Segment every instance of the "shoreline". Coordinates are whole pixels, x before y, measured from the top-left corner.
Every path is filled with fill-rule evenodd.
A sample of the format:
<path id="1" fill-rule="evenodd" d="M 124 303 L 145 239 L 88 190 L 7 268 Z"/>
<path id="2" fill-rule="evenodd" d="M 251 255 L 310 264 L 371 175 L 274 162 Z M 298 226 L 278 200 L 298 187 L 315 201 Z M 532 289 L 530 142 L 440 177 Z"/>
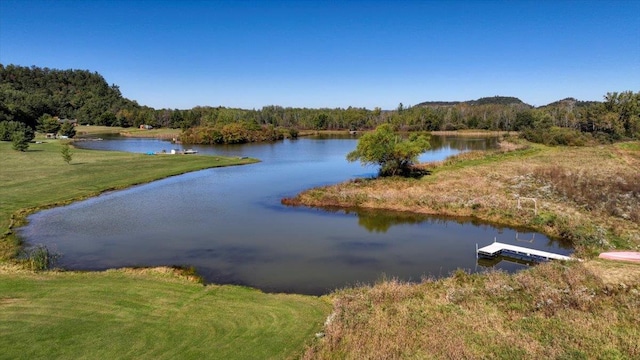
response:
<path id="1" fill-rule="evenodd" d="M 17 261 L 16 257 L 22 248 L 22 242 L 13 229 L 26 225 L 28 216 L 38 211 L 66 205 L 91 198 L 110 191 L 117 191 L 192 172 L 219 167 L 245 165 L 258 162 L 259 160 L 200 155 L 185 157 L 177 157 L 167 156 L 151 157 L 141 154 L 73 148 L 73 160 L 70 165 L 59 166 L 63 163 L 58 157 L 60 140 L 55 140 L 32 145 L 27 152 L 18 154 L 14 151 L 6 150 L 6 172 L 1 175 L 6 187 L 0 193 L 7 201 L 8 206 L 4 206 L 0 214 L 0 261 Z M 57 194 L 51 186 L 61 181 L 74 190 Z M 39 156 L 37 165 L 32 168 L 25 168 L 19 165 L 26 161 L 33 162 L 33 158 Z M 21 179 L 32 179 L 25 188 Z M 83 167 L 83 171 L 76 171 L 78 166 Z M 2 142 L 2 148 L 11 146 Z M 40 174 L 49 174 L 42 178 Z"/>
<path id="2" fill-rule="evenodd" d="M 627 214 L 622 211 L 639 206 L 632 194 L 616 189 L 617 185 L 607 185 L 607 181 L 616 182 L 615 176 L 634 182 L 633 163 L 640 167 L 640 155 L 624 150 L 633 146 L 615 145 L 584 148 L 550 148 L 533 144 L 518 143 L 497 151 L 473 152 L 458 155 L 441 162 L 419 165 L 432 173 L 419 180 L 399 178 L 358 179 L 306 190 L 291 198 L 281 199 L 284 205 L 326 208 L 385 210 L 449 217 L 471 217 L 494 225 L 528 229 L 542 233 L 551 238 L 570 241 L 579 256 L 594 257 L 597 252 L 609 249 L 621 249 L 640 250 L 640 222 L 627 219 L 639 217 L 640 211 Z M 584 182 L 603 183 L 612 193 L 611 198 L 628 200 L 619 204 L 620 209 L 597 208 L 596 200 L 582 199 L 578 191 L 576 201 L 567 201 L 559 191 L 574 191 L 573 179 L 564 177 L 564 172 L 580 176 Z M 597 173 L 590 169 L 591 158 L 606 159 Z M 585 211 L 583 206 L 596 207 L 595 211 Z M 621 156 L 625 162 L 620 163 L 613 155 Z"/>
<path id="3" fill-rule="evenodd" d="M 484 136 L 489 137 L 513 136 L 519 135 L 517 131 L 502 131 L 480 130 L 460 130 L 450 131 L 443 130 L 439 131 L 431 131 L 430 134 L 438 136 L 458 136 L 462 137 L 466 136 L 473 137 L 479 136 L 480 137 Z"/>

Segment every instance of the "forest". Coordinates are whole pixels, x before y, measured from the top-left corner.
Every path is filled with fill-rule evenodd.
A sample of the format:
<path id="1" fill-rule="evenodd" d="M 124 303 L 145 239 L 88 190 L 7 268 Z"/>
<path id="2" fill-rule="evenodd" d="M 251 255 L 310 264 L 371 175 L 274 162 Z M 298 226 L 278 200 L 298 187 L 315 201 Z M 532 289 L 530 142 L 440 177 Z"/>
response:
<path id="1" fill-rule="evenodd" d="M 476 129 L 510 131 L 521 131 L 527 139 L 552 145 L 580 145 L 596 142 L 607 142 L 640 138 L 640 92 L 627 91 L 607 93 L 600 102 L 586 102 L 568 98 L 540 107 L 533 107 L 514 97 L 497 96 L 468 101 L 439 101 L 425 102 L 412 106 L 405 106 L 401 103 L 394 109 L 388 110 L 351 107 L 314 109 L 285 107 L 275 105 L 265 106 L 260 109 L 245 109 L 205 106 L 198 106 L 191 109 L 154 109 L 123 97 L 117 85 L 110 85 L 100 74 L 86 70 L 63 70 L 0 64 L 0 133 L 23 126 L 35 130 L 51 117 L 77 120 L 78 124 L 130 127 L 138 127 L 143 124 L 155 127 L 179 128 L 183 130 L 182 141 L 189 143 L 232 143 L 258 141 L 272 141 L 288 137 L 295 137 L 300 130 L 371 130 L 382 124 L 391 124 L 397 131 L 426 131 Z"/>

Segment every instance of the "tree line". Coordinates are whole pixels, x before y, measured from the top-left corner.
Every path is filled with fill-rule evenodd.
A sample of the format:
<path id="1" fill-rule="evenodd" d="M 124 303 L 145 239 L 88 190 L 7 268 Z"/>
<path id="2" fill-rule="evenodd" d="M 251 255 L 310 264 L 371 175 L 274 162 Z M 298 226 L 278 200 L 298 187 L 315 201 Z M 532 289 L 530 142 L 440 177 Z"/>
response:
<path id="1" fill-rule="evenodd" d="M 184 140 L 196 143 L 238 142 L 238 133 L 242 141 L 270 141 L 293 135 L 300 130 L 372 130 L 382 124 L 391 124 L 396 131 L 423 131 L 477 129 L 508 131 L 521 131 L 532 141 L 549 142 L 544 134 L 555 134 L 553 143 L 570 143 L 576 139 L 606 141 L 640 138 L 640 94 L 631 91 L 608 93 L 601 102 L 583 102 L 570 98 L 536 108 L 513 97 L 489 97 L 463 102 L 426 102 L 411 106 L 398 105 L 396 109 L 388 110 L 352 107 L 344 108 L 296 108 L 271 105 L 256 109 L 242 109 L 222 107 L 200 106 L 189 109 L 153 109 L 123 97 L 117 85 L 109 85 L 100 74 L 86 70 L 61 70 L 0 64 L 0 123 L 18 122 L 33 130 L 43 126 L 43 122 L 50 117 L 77 120 L 78 124 L 132 127 L 143 125 L 182 129 Z"/>

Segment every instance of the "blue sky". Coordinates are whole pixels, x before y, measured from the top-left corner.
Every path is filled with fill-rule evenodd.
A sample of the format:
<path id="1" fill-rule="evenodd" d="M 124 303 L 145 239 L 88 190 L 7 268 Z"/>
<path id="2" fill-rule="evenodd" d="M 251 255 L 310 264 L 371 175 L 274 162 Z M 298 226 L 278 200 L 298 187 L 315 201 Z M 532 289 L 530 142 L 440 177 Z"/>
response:
<path id="1" fill-rule="evenodd" d="M 100 73 L 109 83 L 118 85 L 125 97 L 156 108 L 189 108 L 200 105 L 254 108 L 270 105 L 301 107 L 357 107 L 393 109 L 401 102 L 406 106 L 425 101 L 448 100 L 469 100 L 493 95 L 515 96 L 532 105 L 542 105 L 567 97 L 599 101 L 608 91 L 640 91 L 640 0 L 596 1 L 215 1 L 70 1 L 0 0 L 0 63 L 66 69 L 86 69 Z"/>

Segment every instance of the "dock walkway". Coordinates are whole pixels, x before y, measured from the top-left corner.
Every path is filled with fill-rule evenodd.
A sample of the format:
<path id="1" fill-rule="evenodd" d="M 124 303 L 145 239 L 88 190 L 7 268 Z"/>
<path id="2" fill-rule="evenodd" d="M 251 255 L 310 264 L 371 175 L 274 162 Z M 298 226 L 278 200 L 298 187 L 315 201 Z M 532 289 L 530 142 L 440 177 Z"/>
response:
<path id="1" fill-rule="evenodd" d="M 574 260 L 574 258 L 567 256 L 544 251 L 527 248 L 498 242 L 495 242 L 487 246 L 481 248 L 477 248 L 477 256 L 493 258 L 501 255 L 507 257 L 512 257 L 520 259 L 530 259 L 538 261 L 557 260 Z"/>

